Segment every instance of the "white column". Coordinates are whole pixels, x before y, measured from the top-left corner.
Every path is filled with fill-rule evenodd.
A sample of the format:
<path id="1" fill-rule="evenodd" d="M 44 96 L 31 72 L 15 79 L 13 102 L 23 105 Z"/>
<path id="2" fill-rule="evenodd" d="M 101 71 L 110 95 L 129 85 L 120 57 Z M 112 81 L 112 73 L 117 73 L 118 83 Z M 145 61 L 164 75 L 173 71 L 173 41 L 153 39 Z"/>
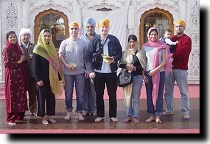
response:
<path id="1" fill-rule="evenodd" d="M 131 0 L 130 3 L 128 10 L 128 25 L 129 35 L 132 34 L 134 34 L 134 30 L 135 24 L 134 17 L 135 13 L 133 12 L 135 12 L 133 0 Z"/>
<path id="2" fill-rule="evenodd" d="M 0 50 L 2 53 L 3 48 L 2 41 L 3 38 L 5 38 L 2 34 L 2 16 L 3 18 L 2 12 L 3 8 L 2 3 L 2 1 L 0 1 L 0 18 L 1 16 L 0 21 L 0 30 L 1 28 L 0 33 L 0 38 L 1 36 L 0 43 Z M 3 75 L 3 63 L 1 62 L 3 62 L 2 58 L 2 54 L 0 54 L 0 82 L 1 84 L 4 80 Z"/>

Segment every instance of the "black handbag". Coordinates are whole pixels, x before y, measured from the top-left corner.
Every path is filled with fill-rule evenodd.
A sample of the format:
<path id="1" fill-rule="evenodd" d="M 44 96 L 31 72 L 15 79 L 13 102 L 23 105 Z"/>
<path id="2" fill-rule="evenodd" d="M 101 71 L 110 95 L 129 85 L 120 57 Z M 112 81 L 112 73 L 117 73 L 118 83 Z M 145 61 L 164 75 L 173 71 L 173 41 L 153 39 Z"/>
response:
<path id="1" fill-rule="evenodd" d="M 117 79 L 117 85 L 120 87 L 124 87 L 132 83 L 133 81 L 133 77 L 131 73 L 127 71 L 129 70 L 125 69 L 122 69 L 120 73 L 118 74 Z"/>

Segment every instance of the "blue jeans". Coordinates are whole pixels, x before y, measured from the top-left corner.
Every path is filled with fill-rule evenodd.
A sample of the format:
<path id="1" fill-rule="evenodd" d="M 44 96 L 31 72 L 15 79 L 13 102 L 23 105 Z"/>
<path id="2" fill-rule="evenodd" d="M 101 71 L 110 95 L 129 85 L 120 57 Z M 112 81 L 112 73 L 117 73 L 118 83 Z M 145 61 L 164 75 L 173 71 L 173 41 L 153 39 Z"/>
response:
<path id="1" fill-rule="evenodd" d="M 171 73 L 167 73 L 166 75 L 165 90 L 165 95 L 164 95 L 166 103 L 166 112 L 173 112 L 174 110 L 174 104 L 173 106 L 174 101 L 173 99 L 174 85 L 175 81 L 176 81 L 180 91 L 182 103 L 182 110 L 183 114 L 189 114 L 189 99 L 188 92 L 187 75 L 187 70 L 175 69 L 173 69 Z"/>
<path id="2" fill-rule="evenodd" d="M 73 91 L 74 87 L 74 83 L 75 81 L 76 96 L 76 102 L 77 100 L 76 105 L 77 105 L 76 109 L 76 112 L 81 113 L 82 113 L 83 107 L 84 98 L 85 82 L 85 77 L 84 73 L 76 75 L 71 75 L 65 74 L 65 84 L 66 84 L 64 88 L 65 88 L 65 99 L 66 109 L 68 112 L 72 112 L 73 107 L 72 105 Z"/>
<path id="3" fill-rule="evenodd" d="M 162 115 L 163 109 L 163 94 L 165 82 L 165 73 L 164 71 L 160 72 L 160 79 L 159 86 L 158 97 L 156 103 L 156 107 L 155 109 L 153 104 L 152 97 L 152 91 L 153 87 L 152 78 L 148 73 L 148 72 L 149 71 L 145 72 L 145 76 L 147 77 L 148 81 L 149 82 L 144 85 L 146 85 L 147 101 L 147 109 L 148 113 L 152 116 L 158 116 Z"/>
<path id="4" fill-rule="evenodd" d="M 142 82 L 142 75 L 136 75 L 138 76 L 133 76 L 132 92 L 130 98 L 130 104 L 127 106 L 125 106 L 125 110 L 127 118 L 129 116 L 139 118 L 140 110 L 140 97 L 143 80 Z"/>
<path id="5" fill-rule="evenodd" d="M 94 85 L 91 81 L 90 78 L 86 78 L 85 81 L 85 90 L 84 99 L 83 110 L 86 112 L 91 113 L 96 112 L 96 94 Z M 94 82 L 94 79 L 93 80 Z"/>

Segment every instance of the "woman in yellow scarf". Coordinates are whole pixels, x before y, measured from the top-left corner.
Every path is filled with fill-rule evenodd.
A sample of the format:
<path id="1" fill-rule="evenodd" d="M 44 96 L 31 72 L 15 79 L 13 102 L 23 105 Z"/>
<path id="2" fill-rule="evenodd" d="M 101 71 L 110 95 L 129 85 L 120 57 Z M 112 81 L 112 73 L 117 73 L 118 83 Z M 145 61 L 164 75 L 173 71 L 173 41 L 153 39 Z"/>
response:
<path id="1" fill-rule="evenodd" d="M 138 123 L 139 122 L 140 106 L 140 96 L 142 84 L 143 83 L 144 71 L 146 64 L 146 58 L 145 54 L 142 50 L 138 49 L 137 37 L 134 35 L 130 35 L 128 38 L 128 48 L 123 51 L 122 56 L 119 67 L 124 69 L 128 69 L 128 71 L 132 73 L 133 77 L 133 83 L 125 87 L 123 87 L 124 97 L 124 101 L 125 107 L 126 117 L 124 120 L 126 123 L 133 120 L 134 123 Z"/>
<path id="2" fill-rule="evenodd" d="M 54 115 L 55 115 L 55 95 L 61 95 L 63 90 L 59 82 L 59 75 L 64 85 L 64 77 L 59 60 L 55 47 L 52 41 L 52 36 L 50 30 L 46 29 L 45 29 L 40 32 L 40 33 L 37 44 L 33 50 L 34 54 L 33 58 L 32 58 L 37 85 L 38 93 L 38 111 L 37 115 L 41 117 L 43 117 L 42 122 L 44 124 L 49 124 L 49 122 L 55 123 L 56 121 L 50 117 Z M 46 102 L 46 110 L 47 112 L 45 114 L 45 100 Z"/>

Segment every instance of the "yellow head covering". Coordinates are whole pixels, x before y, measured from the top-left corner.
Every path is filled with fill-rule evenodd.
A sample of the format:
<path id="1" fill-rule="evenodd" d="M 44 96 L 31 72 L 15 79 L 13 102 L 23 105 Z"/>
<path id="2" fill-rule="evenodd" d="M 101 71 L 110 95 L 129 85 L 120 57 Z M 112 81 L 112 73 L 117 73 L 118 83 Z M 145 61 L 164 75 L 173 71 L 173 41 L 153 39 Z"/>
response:
<path id="1" fill-rule="evenodd" d="M 48 60 L 49 62 L 49 76 L 50 84 L 52 91 L 55 95 L 62 95 L 63 90 L 59 82 L 59 79 L 58 74 L 60 75 L 62 80 L 61 80 L 64 85 L 65 83 L 64 76 L 59 60 L 57 53 L 57 52 L 54 45 L 52 41 L 52 35 L 49 36 L 51 36 L 49 44 L 46 44 L 44 40 L 44 32 L 48 31 L 49 32 L 51 31 L 44 29 L 40 32 L 37 44 L 34 49 L 33 52 L 38 55 L 39 55 L 44 58 Z"/>
<path id="2" fill-rule="evenodd" d="M 79 28 L 79 24 L 77 22 L 74 22 L 70 23 L 70 28 Z"/>
<path id="3" fill-rule="evenodd" d="M 110 21 L 107 19 L 102 19 L 98 24 L 98 28 L 103 27 L 101 26 L 105 27 L 108 27 L 109 29 L 110 25 Z"/>
<path id="4" fill-rule="evenodd" d="M 186 23 L 182 20 L 177 20 L 176 24 L 179 24 L 184 26 L 185 27 L 186 27 Z"/>

